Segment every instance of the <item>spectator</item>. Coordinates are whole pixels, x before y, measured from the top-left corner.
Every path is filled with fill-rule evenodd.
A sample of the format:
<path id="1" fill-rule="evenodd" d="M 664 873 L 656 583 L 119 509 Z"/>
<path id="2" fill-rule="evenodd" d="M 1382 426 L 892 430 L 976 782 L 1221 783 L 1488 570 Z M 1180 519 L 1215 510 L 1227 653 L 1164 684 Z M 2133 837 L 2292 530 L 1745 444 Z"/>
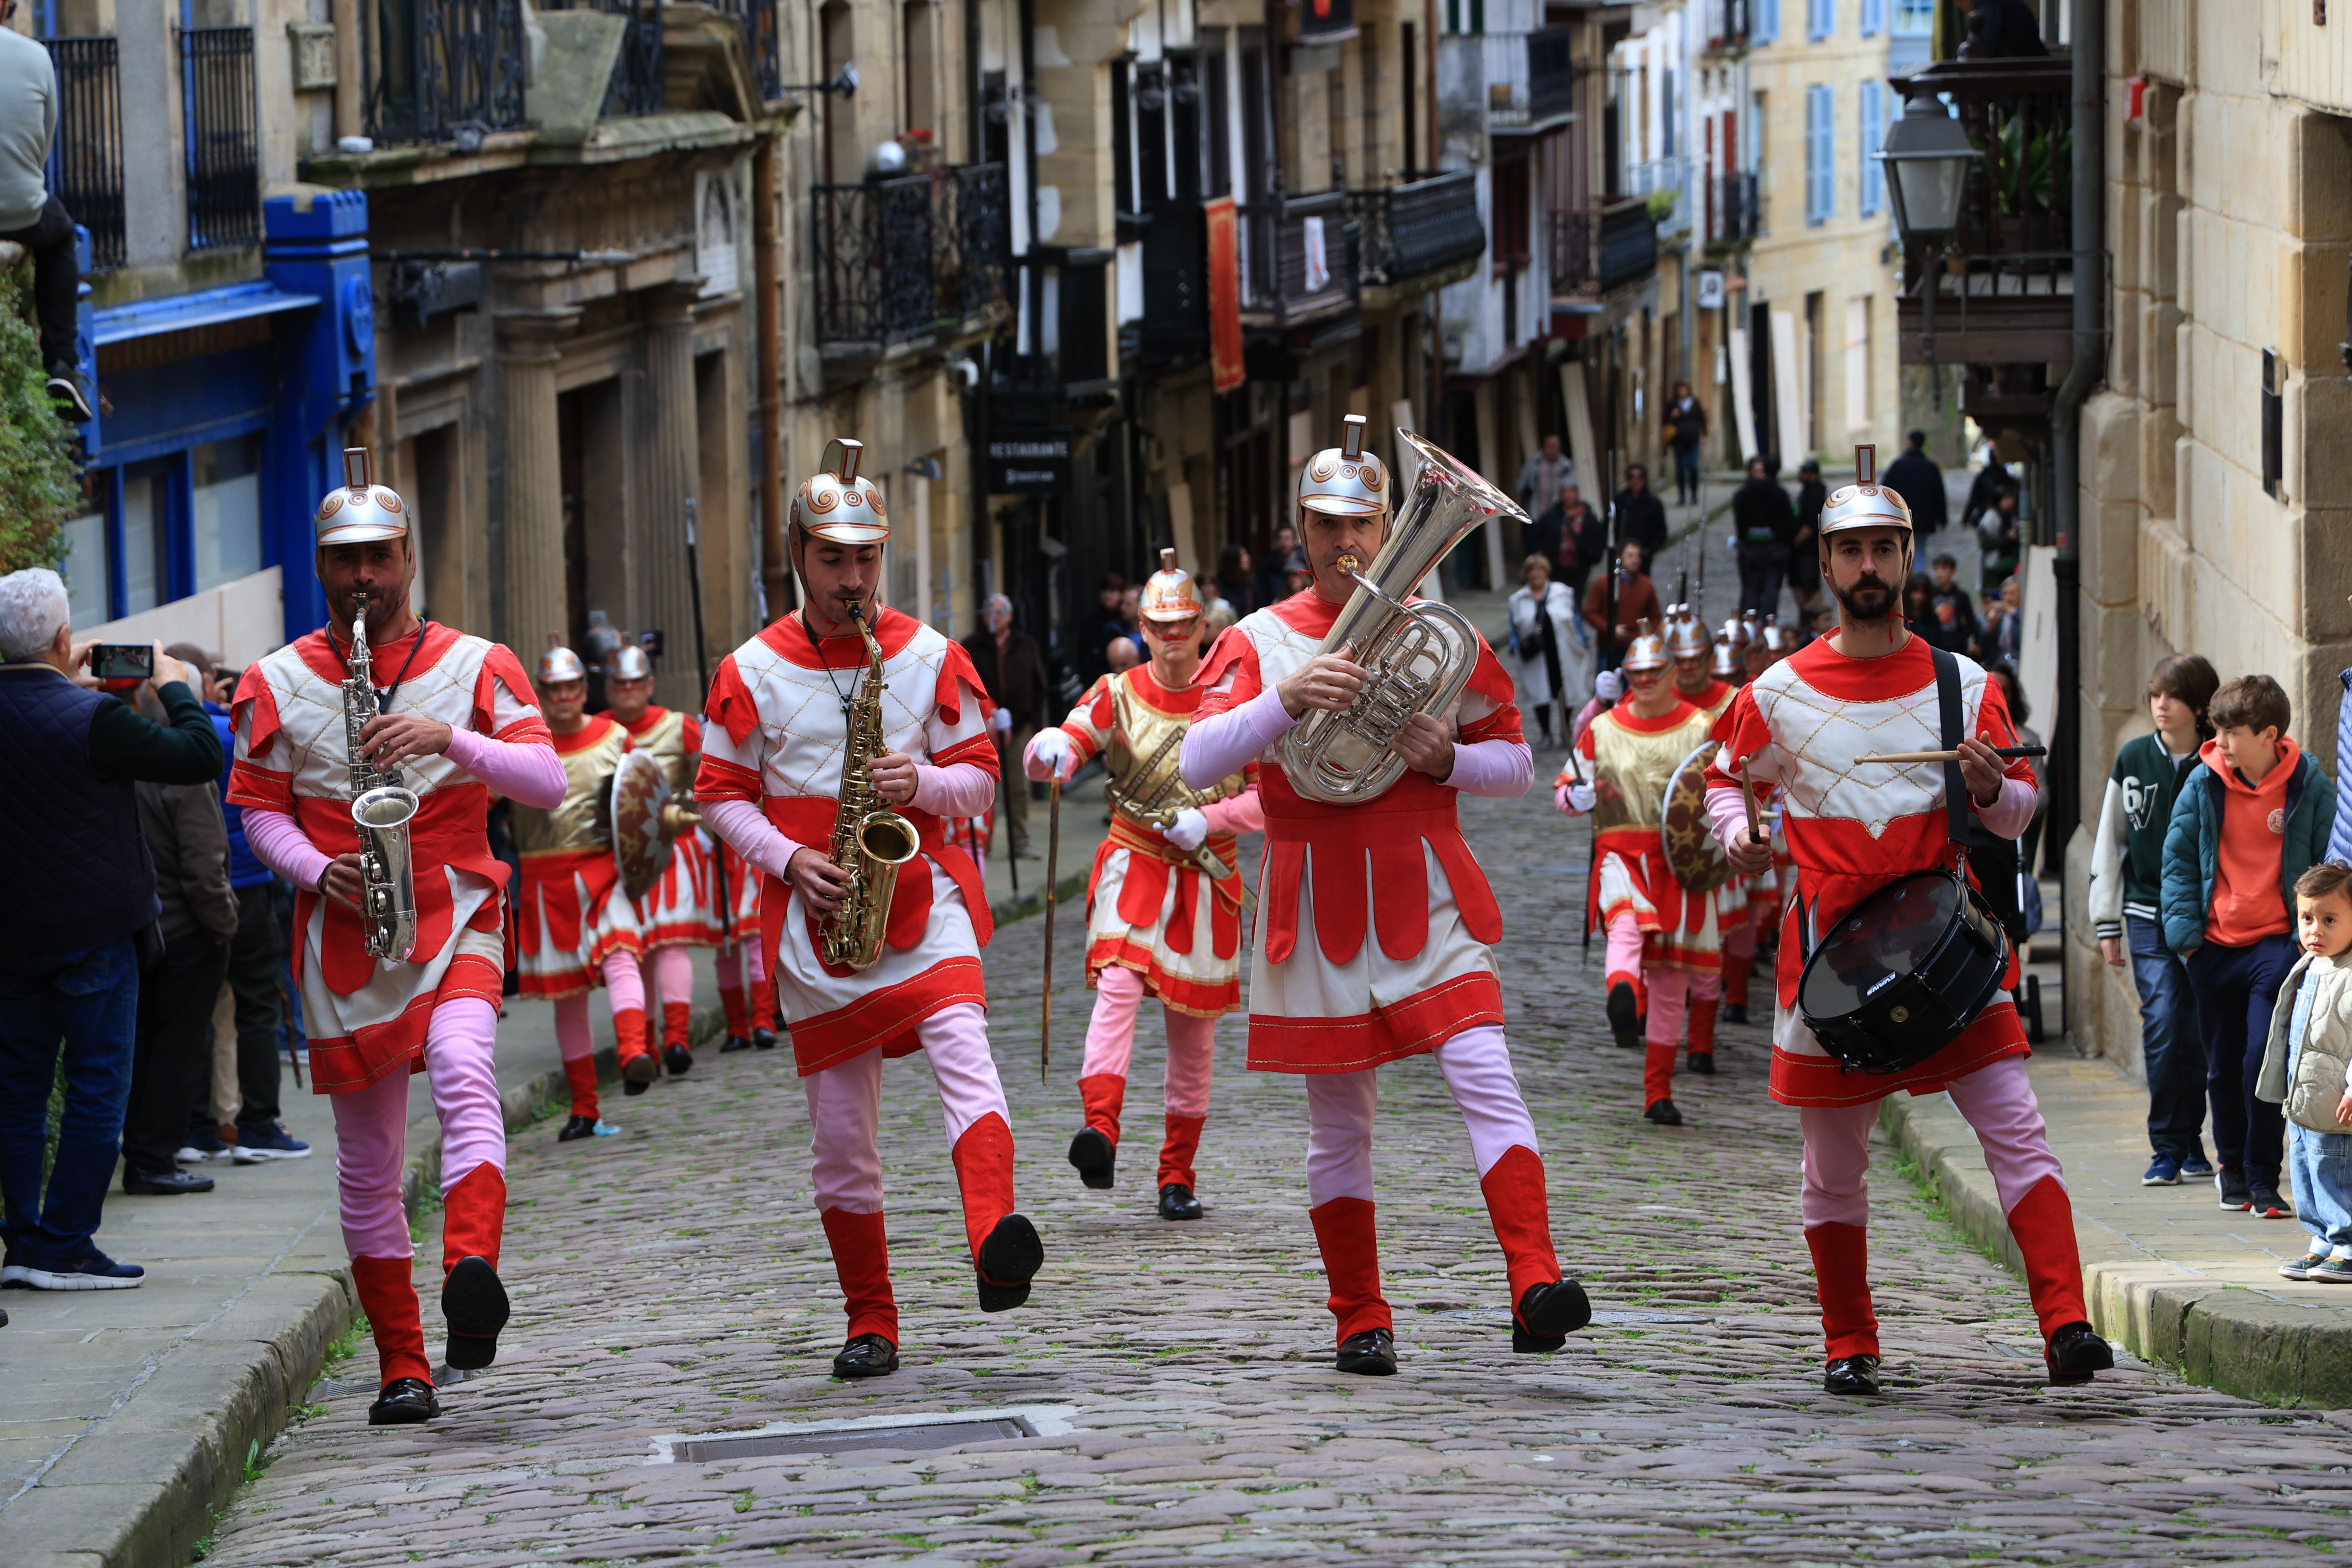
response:
<path id="1" fill-rule="evenodd" d="M 5 1255 L 0 1282 L 46 1289 L 135 1288 L 144 1270 L 110 1260 L 92 1244 L 117 1152 L 129 1089 L 139 990 L 139 956 L 160 911 L 153 870 L 140 837 L 134 781 L 194 784 L 216 779 L 224 763 L 219 741 L 191 684 L 194 674 L 156 647 L 152 685 L 172 721 L 163 728 L 96 689 L 84 671 L 94 644 L 71 642 L 66 588 L 55 572 L 29 568 L 0 578 L 0 763 L 11 784 L 9 809 L 0 815 L 0 1194 Z M 65 1097 L 46 1194 L 41 1191 L 50 1087 L 59 1074 L 61 1048 Z"/>
<path id="2" fill-rule="evenodd" d="M 58 120 L 59 94 L 54 64 L 47 47 L 8 26 L 17 10 L 16 0 L 0 2 L 0 237 L 21 246 L 34 258 L 34 302 L 48 395 L 60 417 L 72 424 L 88 423 L 93 416 L 81 380 L 77 348 L 79 276 L 72 217 L 56 195 L 46 189 L 47 169 Z"/>
<path id="3" fill-rule="evenodd" d="M 1908 434 L 1906 450 L 1885 468 L 1882 481 L 1903 498 L 1911 512 L 1915 538 L 1923 539 L 1946 528 L 1948 521 L 1948 504 L 1942 470 L 1925 451 L 1926 432 L 1915 430 Z"/>
<path id="4" fill-rule="evenodd" d="M 1121 607 L 1127 584 L 1123 574 L 1116 572 L 1105 573 L 1098 584 L 1097 620 L 1087 647 L 1092 675 L 1097 675 L 1108 668 L 1109 644 L 1126 632 L 1121 621 Z"/>
<path id="5" fill-rule="evenodd" d="M 1986 616 L 1979 626 L 1979 643 L 1985 659 L 2018 664 L 2023 629 L 2021 612 L 2021 579 L 2013 574 L 2002 582 L 1997 595 L 1989 595 Z"/>
<path id="6" fill-rule="evenodd" d="M 2325 862 L 2306 871 L 2295 885 L 2302 956 L 2289 974 L 2273 1016 L 2256 1092 L 2263 1101 L 2282 1104 L 2287 1121 L 2287 1157 L 2299 1217 L 2310 1238 L 2303 1256 L 2278 1266 L 2283 1277 L 2317 1283 L 2352 1283 L 2352 867 Z"/>
<path id="7" fill-rule="evenodd" d="M 1264 604 L 1256 596 L 1251 555 L 1247 549 L 1238 542 L 1228 542 L 1221 551 L 1216 583 L 1221 598 L 1232 605 L 1236 619 L 1247 616 Z"/>
<path id="8" fill-rule="evenodd" d="M 2165 836 L 2159 906 L 2167 943 L 2183 958 L 2203 1038 L 2221 1206 L 2273 1219 L 2292 1215 L 2279 1191 L 2283 1125 L 2280 1112 L 2255 1097 L 2262 1043 L 2269 1037 L 2273 1001 L 2294 959 L 2294 914 L 2285 892 L 2323 856 L 2335 813 L 2334 786 L 2286 731 L 2292 710 L 2284 689 L 2267 675 L 2253 675 L 2221 686 L 2209 710 L 2215 738 L 2205 742 L 2179 795 Z"/>
<path id="9" fill-rule="evenodd" d="M 1828 605 L 1821 605 L 1801 613 L 1797 645 L 1801 647 L 1818 638 L 1832 635 L 1837 627 L 1834 608 Z"/>
<path id="10" fill-rule="evenodd" d="M 1642 550 L 1640 571 L 1647 575 L 1653 557 L 1666 545 L 1669 531 L 1666 510 L 1659 498 L 1650 489 L 1646 468 L 1638 462 L 1628 466 L 1625 485 L 1614 500 L 1615 538 L 1638 544 Z"/>
<path id="11" fill-rule="evenodd" d="M 2211 731 L 2206 714 L 2219 683 L 2211 666 L 2199 655 L 2171 656 L 2156 663 L 2145 692 L 2155 731 L 2122 745 L 2107 782 L 2093 847 L 2088 908 L 2105 963 L 2119 969 L 2129 960 L 2138 997 L 2142 1036 L 2143 1074 L 2150 1093 L 2147 1125 L 2153 1155 L 2143 1185 L 2168 1185 L 2213 1174 L 2201 1145 L 2206 1103 L 2203 1040 L 2186 970 L 2163 940 L 2159 909 L 2163 845 L 2173 805 Z"/>
<path id="12" fill-rule="evenodd" d="M 1012 771 L 1044 720 L 1050 691 L 1044 658 L 1034 638 L 1013 626 L 1013 607 L 1008 596 L 992 594 L 983 606 L 984 628 L 963 639 L 962 646 L 971 659 L 995 710 L 994 733 L 1002 780 L 1015 781 L 1020 775 Z M 1016 782 L 1003 787 L 1010 854 L 1017 858 L 1035 858 L 1028 839 L 1028 791 Z"/>
<path id="13" fill-rule="evenodd" d="M 1289 583 L 1292 558 L 1298 553 L 1298 537 L 1294 525 L 1285 523 L 1276 530 L 1271 547 L 1259 563 L 1258 592 L 1254 608 L 1266 608 L 1297 592 Z"/>
<path id="14" fill-rule="evenodd" d="M 1931 579 L 1927 574 L 1913 573 L 1905 581 L 1902 592 L 1902 611 L 1906 628 L 1912 634 L 1935 644 L 1933 633 L 1935 626 L 1934 590 Z"/>
<path id="15" fill-rule="evenodd" d="M 1565 586 L 1552 580 L 1549 558 L 1533 552 L 1522 563 L 1523 584 L 1509 598 L 1510 646 L 1517 660 L 1517 686 L 1521 709 L 1536 715 L 1543 750 L 1552 746 L 1551 713 L 1557 704 L 1564 734 L 1571 713 L 1581 703 L 1591 676 L 1591 641 L 1578 615 L 1575 598 Z"/>
<path id="16" fill-rule="evenodd" d="M 1220 634 L 1237 620 L 1242 613 L 1223 596 L 1214 577 L 1196 579 L 1203 605 L 1201 642 L 1203 656 Z"/>
<path id="17" fill-rule="evenodd" d="M 1954 653 L 1971 653 L 1979 647 L 1979 626 L 1970 594 L 1956 585 L 1957 560 L 1949 554 L 1939 554 L 1931 562 L 1934 618 L 1926 635 L 1934 646 Z"/>
<path id="18" fill-rule="evenodd" d="M 2021 552 L 2018 488 L 2012 484 L 2000 487 L 1990 508 L 1979 521 L 1981 586 L 1990 593 L 2018 570 Z"/>
<path id="19" fill-rule="evenodd" d="M 1526 460 L 1518 476 L 1517 495 L 1522 505 L 1531 516 L 1555 498 L 1563 485 L 1577 483 L 1578 477 L 1573 461 L 1563 454 L 1561 437 L 1555 433 L 1543 437 L 1538 454 Z"/>
<path id="20" fill-rule="evenodd" d="M 1771 477 L 1770 460 L 1759 456 L 1748 459 L 1747 479 L 1732 499 L 1733 533 L 1740 575 L 1739 610 L 1759 616 L 1777 613 L 1783 581 L 1791 563 L 1794 518 L 1786 491 Z"/>
<path id="21" fill-rule="evenodd" d="M 2007 467 L 1999 459 L 1995 444 L 1989 439 L 1983 446 L 1980 467 L 1971 483 L 1969 499 L 1964 507 L 1960 526 L 1966 530 L 1978 527 L 1984 513 L 1990 510 L 2001 488 L 2014 483 Z"/>
<path id="22" fill-rule="evenodd" d="M 1829 495 L 1817 460 L 1808 458 L 1800 465 L 1800 486 L 1795 507 L 1795 528 L 1791 542 L 1788 579 L 1801 620 L 1822 601 L 1820 562 L 1819 523 Z M 1777 483 L 1777 465 L 1773 476 Z"/>
<path id="23" fill-rule="evenodd" d="M 1694 395 L 1688 381 L 1677 381 L 1664 413 L 1664 436 L 1674 454 L 1678 504 L 1694 505 L 1703 503 L 1704 492 L 1701 455 L 1709 423 L 1706 408 Z"/>
<path id="24" fill-rule="evenodd" d="M 1617 569 L 1596 577 L 1586 589 L 1583 617 L 1594 632 L 1601 668 L 1614 670 L 1633 637 L 1635 623 L 1647 618 L 1654 628 L 1664 624 L 1655 585 L 1641 569 L 1642 549 L 1638 542 L 1630 540 L 1622 544 Z M 1609 599 L 1614 584 L 1614 614 Z"/>
<path id="25" fill-rule="evenodd" d="M 122 1130 L 123 1191 L 137 1195 L 177 1195 L 212 1191 L 213 1179 L 179 1171 L 174 1162 L 194 1106 L 209 1103 L 211 1019 L 229 966 L 229 945 L 239 929 L 239 903 L 228 882 L 228 849 L 217 782 L 211 779 L 189 785 L 139 782 L 134 790 L 140 827 L 154 869 L 163 952 L 141 970 L 131 1090 Z M 142 692 L 142 708 L 152 718 L 163 710 L 151 692 Z"/>
<path id="26" fill-rule="evenodd" d="M 1960 45 L 1958 54 L 1964 60 L 2046 57 L 2049 51 L 2042 37 L 2038 19 L 2026 0 L 1955 0 L 1966 16 L 1967 37 Z"/>

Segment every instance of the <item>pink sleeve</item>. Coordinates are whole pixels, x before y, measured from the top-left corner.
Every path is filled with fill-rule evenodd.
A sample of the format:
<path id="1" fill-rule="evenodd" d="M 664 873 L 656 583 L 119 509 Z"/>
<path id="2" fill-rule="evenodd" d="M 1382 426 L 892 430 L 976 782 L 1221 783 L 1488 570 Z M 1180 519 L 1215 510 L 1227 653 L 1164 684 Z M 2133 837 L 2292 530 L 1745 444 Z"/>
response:
<path id="1" fill-rule="evenodd" d="M 331 858 L 314 846 L 291 815 L 266 810 L 248 805 L 243 808 L 242 821 L 247 846 L 264 865 L 299 888 L 314 889 L 330 864 Z"/>
<path id="2" fill-rule="evenodd" d="M 453 729 L 446 754 L 451 762 L 499 794 L 521 805 L 549 810 L 561 805 L 568 786 L 563 767 L 551 744 L 535 742 L 501 742 L 468 730 Z"/>
<path id="3" fill-rule="evenodd" d="M 1211 833 L 1264 832 L 1266 819 L 1258 791 L 1253 787 L 1240 795 L 1213 803 L 1202 808 Z"/>
<path id="4" fill-rule="evenodd" d="M 2004 778 L 2001 791 L 1994 805 L 1978 807 L 1971 799 L 1970 805 L 1979 820 L 1988 829 L 2004 838 L 2016 839 L 2030 826 L 2039 797 L 2039 789 L 2033 781 L 2011 776 Z"/>
<path id="5" fill-rule="evenodd" d="M 758 805 L 740 800 L 705 801 L 700 807 L 706 825 L 750 864 L 781 879 L 788 878 L 790 862 L 802 847 L 776 829 Z"/>
<path id="6" fill-rule="evenodd" d="M 1180 753 L 1180 776 L 1190 788 L 1203 788 L 1237 772 L 1262 754 L 1271 743 L 1297 724 L 1283 707 L 1278 690 L 1270 688 L 1244 704 L 1229 711 L 1196 718 L 1188 730 Z"/>
<path id="7" fill-rule="evenodd" d="M 1711 830 L 1718 842 L 1728 849 L 1736 844 L 1748 826 L 1747 808 L 1740 788 L 1717 786 L 1708 789 L 1705 797 Z"/>
<path id="8" fill-rule="evenodd" d="M 997 777 L 976 763 L 960 763 L 940 767 L 918 763 L 916 790 L 908 804 L 915 808 L 939 816 L 974 816 L 984 812 L 995 798 Z"/>
<path id="9" fill-rule="evenodd" d="M 1466 744 L 1456 743 L 1454 748 L 1454 764 L 1443 784 L 1467 794 L 1496 798 L 1516 798 L 1526 795 L 1532 778 L 1532 752 L 1525 742 L 1499 738 Z"/>

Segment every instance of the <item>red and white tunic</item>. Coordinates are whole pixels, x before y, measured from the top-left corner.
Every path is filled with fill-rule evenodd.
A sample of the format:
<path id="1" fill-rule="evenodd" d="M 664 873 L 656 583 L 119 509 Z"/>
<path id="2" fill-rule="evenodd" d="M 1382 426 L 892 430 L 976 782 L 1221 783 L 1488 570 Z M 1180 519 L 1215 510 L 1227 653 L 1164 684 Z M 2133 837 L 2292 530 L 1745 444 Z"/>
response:
<path id="1" fill-rule="evenodd" d="M 1738 766 L 1747 760 L 1759 795 L 1776 789 L 1798 886 L 1785 910 L 1778 959 L 1778 1006 L 1769 1091 L 1782 1104 L 1836 1107 L 1869 1103 L 1898 1089 L 1927 1094 L 2002 1058 L 2029 1054 L 2014 1004 L 2003 994 L 1957 1040 L 1914 1068 L 1891 1076 L 1847 1073 L 1823 1048 L 1796 1010 L 1799 980 L 1814 940 L 1868 896 L 1904 874 L 1952 865 L 1942 764 L 1859 763 L 1863 753 L 1937 749 L 1942 743 L 1932 653 L 1916 635 L 1897 653 L 1870 660 L 1848 658 L 1823 637 L 1773 666 L 1742 691 L 1726 718 L 1724 748 L 1708 772 L 1708 805 L 1718 837 L 1727 843 L 1746 827 Z M 2018 744 L 2001 692 L 1972 660 L 1958 658 L 1963 731 L 2000 747 Z M 2030 820 L 2034 787 L 2030 762 L 2011 761 L 2002 795 L 1992 807 L 1969 807 L 1997 831 L 2012 831 Z M 2015 953 L 2003 989 L 2018 983 Z"/>
<path id="2" fill-rule="evenodd" d="M 364 1088 L 399 1068 L 419 1068 L 433 1009 L 440 1002 L 470 995 L 498 1005 L 502 995 L 506 945 L 501 898 L 508 868 L 490 853 L 487 834 L 488 787 L 446 755 L 427 755 L 401 764 L 402 783 L 420 797 L 409 837 L 418 920 L 415 942 L 405 960 L 370 958 L 361 914 L 303 886 L 296 889 L 295 925 L 300 935 L 293 961 L 310 1045 L 314 1089 L 330 1094 Z M 235 753 L 228 800 L 256 812 L 289 815 L 317 850 L 330 857 L 357 852 L 341 684 L 348 675 L 342 647 L 320 629 L 249 665 L 234 699 Z M 396 681 L 395 712 L 423 714 L 459 731 L 504 742 L 546 744 L 551 739 L 520 662 L 505 647 L 426 622 L 416 634 L 373 649 L 374 672 Z"/>
<path id="3" fill-rule="evenodd" d="M 727 938 L 717 911 L 717 849 L 700 829 L 682 833 L 675 842 L 669 861 L 645 897 L 635 901 L 636 919 L 646 951 L 674 945 L 716 946 Z M 677 805 L 690 805 L 695 769 L 701 748 L 701 722 L 694 714 L 652 706 L 632 726 L 624 721 L 632 749 L 650 753 L 664 767 Z M 742 878 L 730 868 L 727 889 L 731 904 Z"/>
<path id="4" fill-rule="evenodd" d="M 1233 879 L 1213 879 L 1160 835 L 1114 809 L 1110 832 L 1095 858 L 1087 904 L 1087 982 L 1093 987 L 1105 967 L 1121 966 L 1142 973 L 1147 990 L 1174 1012 L 1217 1017 L 1239 1005 L 1242 879 L 1238 872 L 1238 833 L 1265 826 L 1255 786 L 1257 765 L 1245 769 L 1241 793 L 1202 807 L 1211 827 L 1202 847 L 1237 870 Z M 1159 683 L 1147 664 L 1098 679 L 1059 728 L 1072 741 L 1079 764 L 1109 751 L 1133 771 L 1170 735 L 1181 735 L 1206 693 L 1200 683 L 1173 690 Z"/>
<path id="5" fill-rule="evenodd" d="M 1267 843 L 1259 894 L 1262 931 L 1251 976 L 1248 1066 L 1256 1070 L 1350 1073 L 1432 1050 L 1464 1030 L 1503 1022 L 1498 971 L 1490 949 L 1503 930 L 1496 898 L 1457 826 L 1456 792 L 1475 776 L 1482 793 L 1523 794 L 1529 765 L 1511 679 L 1481 638 L 1471 682 L 1443 719 L 1457 744 L 1456 779 L 1443 784 L 1411 768 L 1381 795 L 1360 805 L 1328 806 L 1297 793 L 1270 748 L 1258 761 Z M 1213 646 L 1200 682 L 1207 689 L 1184 748 L 1186 782 L 1203 783 L 1194 761 L 1218 752 L 1203 726 L 1221 714 L 1244 726 L 1266 710 L 1239 713 L 1314 658 L 1340 609 L 1308 590 L 1236 622 Z M 1510 754 L 1493 766 L 1483 742 L 1499 742 Z M 1268 715 L 1268 738 L 1289 726 Z"/>
<path id="6" fill-rule="evenodd" d="M 639 953 L 645 947 L 635 908 L 620 889 L 607 807 L 613 775 L 620 757 L 631 748 L 628 732 L 606 712 L 589 716 L 580 731 L 552 738 L 566 776 L 566 793 L 559 806 L 547 810 L 517 805 L 511 821 L 522 873 L 517 905 L 518 966 L 522 994 L 555 998 L 580 994 L 604 983 L 604 963 L 615 952 Z"/>
<path id="7" fill-rule="evenodd" d="M 1593 853 L 1599 858 L 1592 883 L 1591 911 L 1596 929 L 1607 931 L 1621 915 L 1631 915 L 1643 938 L 1643 966 L 1713 973 L 1721 968 L 1721 944 L 1714 894 L 1692 896 L 1676 879 L 1667 862 L 1662 833 L 1667 793 L 1680 763 L 1706 741 L 1713 720 L 1685 699 L 1662 716 L 1645 719 L 1625 702 L 1600 713 L 1576 742 L 1585 777 L 1615 784 L 1618 797 L 1595 805 Z"/>
<path id="8" fill-rule="evenodd" d="M 772 872 L 762 876 L 762 950 L 771 953 L 799 1071 L 808 1076 L 877 1047 L 895 1057 L 920 1049 L 914 1026 L 930 1015 L 961 1003 L 986 1004 L 979 952 L 992 929 L 977 868 L 961 847 L 944 839 L 940 815 L 925 808 L 920 789 L 915 801 L 896 808 L 918 827 L 922 853 L 899 869 L 881 960 L 862 973 L 826 965 L 820 956 L 816 918 L 801 896 Z M 833 837 L 845 759 L 847 710 L 868 674 L 863 641 L 853 635 L 828 637 L 818 650 L 797 616 L 778 620 L 720 663 L 709 697 L 697 798 L 701 803 L 750 802 L 791 844 L 826 851 Z M 936 770 L 970 763 L 995 779 L 999 763 L 986 726 L 991 707 L 970 658 L 959 645 L 920 621 L 886 607 L 873 627 L 885 658 L 886 690 L 881 704 L 885 745 Z"/>

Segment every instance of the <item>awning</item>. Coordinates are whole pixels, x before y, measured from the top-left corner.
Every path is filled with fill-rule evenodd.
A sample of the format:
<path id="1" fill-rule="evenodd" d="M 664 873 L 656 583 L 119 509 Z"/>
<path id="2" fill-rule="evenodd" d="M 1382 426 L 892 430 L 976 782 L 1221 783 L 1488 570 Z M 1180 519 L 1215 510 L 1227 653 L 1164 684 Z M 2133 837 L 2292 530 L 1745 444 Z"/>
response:
<path id="1" fill-rule="evenodd" d="M 324 301 L 316 295 L 289 291 L 268 280 L 256 281 L 131 302 L 95 311 L 95 342 L 99 347 L 159 334 L 186 331 L 320 306 Z"/>

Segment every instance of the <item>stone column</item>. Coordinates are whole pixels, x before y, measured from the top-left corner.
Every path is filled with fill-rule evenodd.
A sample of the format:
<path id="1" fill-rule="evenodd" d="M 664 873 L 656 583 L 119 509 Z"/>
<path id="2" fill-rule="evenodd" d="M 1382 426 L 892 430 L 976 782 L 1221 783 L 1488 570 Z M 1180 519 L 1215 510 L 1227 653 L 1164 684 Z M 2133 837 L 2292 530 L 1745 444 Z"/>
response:
<path id="1" fill-rule="evenodd" d="M 505 624 L 508 641 L 529 672 L 533 670 L 551 635 L 565 640 L 570 635 L 558 407 L 560 342 L 574 329 L 577 310 L 504 314 L 497 321 L 505 402 L 504 505 Z"/>
<path id="2" fill-rule="evenodd" d="M 698 713 L 703 702 L 694 662 L 692 581 L 686 552 L 686 504 L 698 493 L 699 458 L 693 345 L 693 292 L 684 284 L 660 291 L 649 304 L 646 336 L 647 441 L 632 535 L 632 556 L 643 573 L 638 597 L 647 626 L 662 628 L 666 638 L 665 656 L 658 661 L 656 701 Z"/>

